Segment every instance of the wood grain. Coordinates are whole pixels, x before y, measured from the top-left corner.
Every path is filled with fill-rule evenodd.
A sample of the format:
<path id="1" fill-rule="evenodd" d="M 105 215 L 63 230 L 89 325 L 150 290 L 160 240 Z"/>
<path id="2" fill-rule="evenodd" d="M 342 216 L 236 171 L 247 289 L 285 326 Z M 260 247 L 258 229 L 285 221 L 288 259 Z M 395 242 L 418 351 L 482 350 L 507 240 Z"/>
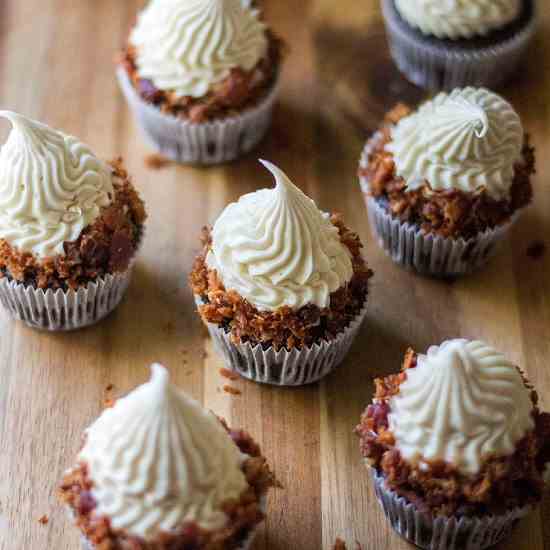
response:
<path id="1" fill-rule="evenodd" d="M 497 258 L 482 273 L 451 284 L 424 279 L 398 269 L 371 243 L 363 204 L 354 173 L 362 144 L 386 110 L 399 100 L 416 102 L 425 95 L 401 77 L 389 59 L 377 0 L 301 0 L 264 0 L 267 19 L 291 44 L 283 75 L 283 91 L 270 136 L 255 153 L 232 165 L 208 169 L 171 166 L 159 171 L 148 170 L 143 161 L 148 152 L 115 84 L 112 61 L 144 0 L 43 0 L 38 10 L 34 0 L 0 1 L 0 107 L 17 110 L 82 137 L 104 158 L 122 154 L 151 212 L 146 240 L 127 299 L 115 314 L 96 327 L 75 334 L 52 335 L 31 331 L 0 313 L 0 550 L 46 549 L 65 550 L 78 548 L 78 535 L 54 500 L 55 485 L 75 457 L 83 429 L 100 413 L 107 385 L 114 384 L 114 395 L 120 395 L 148 378 L 147 365 L 156 360 L 168 366 L 176 383 L 235 425 L 248 429 L 262 445 L 285 488 L 269 498 L 269 515 L 256 544 L 256 550 L 330 550 L 337 536 L 361 543 L 365 550 L 404 549 L 409 546 L 392 533 L 377 506 L 371 484 L 359 458 L 353 427 L 372 392 L 373 378 L 396 370 L 407 345 L 421 350 L 444 339 L 458 336 L 486 338 L 524 366 L 540 392 L 542 405 L 550 409 L 550 254 L 535 262 L 525 254 L 529 242 L 540 238 L 550 244 L 550 8 L 541 5 L 542 25 L 523 72 L 503 92 L 518 108 L 539 152 L 535 202 Z M 367 244 L 366 255 L 375 272 L 369 315 L 356 345 L 339 371 L 318 385 L 292 390 L 263 387 L 241 380 L 229 382 L 218 374 L 222 365 L 195 314 L 186 278 L 198 246 L 199 227 L 214 220 L 226 203 L 242 194 L 270 184 L 270 179 L 255 159 L 265 157 L 281 165 L 322 208 L 342 211 Z M 500 548 L 504 550 L 550 550 L 550 502 L 546 502 Z M 243 393 L 231 396 L 221 389 L 228 383 Z M 44 513 L 50 518 L 46 526 L 37 521 Z"/>

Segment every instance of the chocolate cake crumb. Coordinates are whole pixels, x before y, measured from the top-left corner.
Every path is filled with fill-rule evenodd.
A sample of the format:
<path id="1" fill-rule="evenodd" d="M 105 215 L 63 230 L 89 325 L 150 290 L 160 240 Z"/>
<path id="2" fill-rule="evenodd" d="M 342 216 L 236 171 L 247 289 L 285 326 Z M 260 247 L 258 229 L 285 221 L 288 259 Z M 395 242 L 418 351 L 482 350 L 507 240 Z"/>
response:
<path id="1" fill-rule="evenodd" d="M 333 550 L 347 550 L 347 548 L 346 544 L 342 539 L 338 538 L 337 538 L 335 542 L 335 544 Z M 362 550 L 362 548 L 360 544 L 356 540 L 356 545 L 355 550 Z"/>
<path id="2" fill-rule="evenodd" d="M 546 243 L 540 240 L 536 240 L 529 244 L 526 252 L 528 257 L 534 260 L 538 260 L 542 258 L 546 254 L 547 247 Z"/>
<path id="3" fill-rule="evenodd" d="M 386 145 L 391 142 L 391 129 L 398 121 L 411 113 L 411 109 L 401 103 L 387 114 L 383 125 L 370 141 L 371 149 L 366 166 L 360 166 L 359 175 L 369 181 L 369 195 L 373 197 L 397 219 L 417 226 L 425 232 L 450 237 L 469 239 L 488 229 L 492 229 L 509 221 L 515 212 L 531 203 L 533 192 L 530 178 L 535 172 L 535 155 L 526 133 L 520 160 L 515 164 L 515 173 L 508 200 L 495 200 L 486 193 L 482 192 L 469 193 L 458 190 L 433 190 L 427 181 L 420 188 L 413 190 L 407 189 L 405 180 L 397 175 L 392 153 L 386 150 Z"/>
<path id="4" fill-rule="evenodd" d="M 113 391 L 114 387 L 114 385 L 112 384 L 108 384 L 105 389 L 106 392 L 110 392 Z"/>
<path id="5" fill-rule="evenodd" d="M 367 297 L 369 280 L 373 274 L 361 254 L 362 245 L 357 234 L 350 231 L 345 225 L 340 215 L 334 214 L 331 218 L 332 223 L 338 228 L 341 240 L 351 253 L 353 268 L 353 275 L 349 283 L 331 294 L 330 299 L 330 307 L 322 309 L 311 303 L 295 311 L 288 307 L 281 307 L 276 312 L 260 311 L 233 290 L 226 290 L 216 271 L 208 269 L 205 259 L 211 246 L 210 227 L 203 228 L 203 251 L 195 261 L 193 269 L 189 276 L 189 283 L 195 295 L 200 297 L 204 304 L 197 308 L 204 322 L 216 324 L 231 334 L 231 338 L 236 342 L 249 342 L 253 345 L 261 344 L 265 348 L 273 345 L 277 350 L 284 347 L 289 350 L 312 345 L 316 342 L 333 340 L 348 327 L 364 307 Z"/>
<path id="6" fill-rule="evenodd" d="M 242 393 L 242 391 L 238 389 L 228 385 L 224 385 L 223 387 L 223 391 L 226 393 L 233 395 L 241 395 Z"/>
<path id="7" fill-rule="evenodd" d="M 48 515 L 42 515 L 38 520 L 38 522 L 42 525 L 46 525 L 49 523 L 49 519 Z"/>
<path id="8" fill-rule="evenodd" d="M 145 164 L 149 169 L 156 170 L 160 170 L 172 164 L 171 160 L 159 154 L 150 154 L 145 157 Z"/>

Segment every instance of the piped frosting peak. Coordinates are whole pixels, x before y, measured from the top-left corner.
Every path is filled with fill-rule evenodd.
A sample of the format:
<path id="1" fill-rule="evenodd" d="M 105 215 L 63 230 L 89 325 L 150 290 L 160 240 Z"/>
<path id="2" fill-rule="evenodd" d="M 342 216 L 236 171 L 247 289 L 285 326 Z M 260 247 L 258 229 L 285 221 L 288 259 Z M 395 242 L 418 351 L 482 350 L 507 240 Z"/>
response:
<path id="1" fill-rule="evenodd" d="M 203 97 L 217 83 L 225 79 L 233 68 L 239 67 L 246 71 L 252 70 L 267 52 L 266 26 L 259 18 L 258 11 L 248 7 L 240 0 L 152 0 L 139 17 L 138 22 L 130 37 L 130 43 L 136 48 L 138 73 L 141 78 L 151 80 L 157 88 L 173 92 L 178 96 Z"/>
<path id="2" fill-rule="evenodd" d="M 109 205 L 113 197 L 112 171 L 106 164 L 97 158 L 87 146 L 74 138 L 15 112 L 0 111 L 0 117 L 8 120 L 13 126 L 7 141 L 0 150 L 0 237 L 19 250 L 32 253 L 41 258 L 65 254 L 63 243 L 76 240 L 85 228 L 99 216 L 102 207 Z"/>
<path id="3" fill-rule="evenodd" d="M 514 179 L 514 165 L 520 160 L 524 137 L 521 121 L 511 105 L 498 95 L 488 90 L 469 87 L 455 90 L 450 94 L 440 93 L 432 100 L 425 103 L 414 113 L 400 120 L 392 130 L 392 138 L 386 149 L 393 153 L 397 175 L 404 178 L 410 190 L 418 188 L 427 182 L 433 190 L 458 190 L 469 193 L 486 191 L 495 200 L 507 199 Z"/>
<path id="4" fill-rule="evenodd" d="M 286 305 L 294 310 L 311 303 L 323 308 L 330 306 L 330 294 L 346 284 L 352 278 L 353 270 L 350 252 L 341 241 L 338 230 L 331 222 L 328 214 L 323 213 L 278 167 L 266 161 L 260 161 L 273 174 L 276 184 L 273 189 L 263 189 L 243 196 L 235 203 L 228 205 L 215 224 L 212 235 L 212 248 L 207 258 L 208 267 L 216 270 L 227 290 L 234 290 L 259 309 L 273 311 Z"/>
<path id="5" fill-rule="evenodd" d="M 171 384 L 166 368 L 153 364 L 151 380 L 118 400 L 113 408 L 107 409 L 87 431 L 85 444 L 79 456 L 80 461 L 86 463 L 93 486 L 92 493 L 97 503 L 95 515 L 108 517 L 114 529 L 123 529 L 135 536 L 152 541 L 160 532 L 170 532 L 188 522 L 193 522 L 205 529 L 220 529 L 229 520 L 222 507 L 225 502 L 239 498 L 248 486 L 241 466 L 245 459 L 217 418 Z"/>

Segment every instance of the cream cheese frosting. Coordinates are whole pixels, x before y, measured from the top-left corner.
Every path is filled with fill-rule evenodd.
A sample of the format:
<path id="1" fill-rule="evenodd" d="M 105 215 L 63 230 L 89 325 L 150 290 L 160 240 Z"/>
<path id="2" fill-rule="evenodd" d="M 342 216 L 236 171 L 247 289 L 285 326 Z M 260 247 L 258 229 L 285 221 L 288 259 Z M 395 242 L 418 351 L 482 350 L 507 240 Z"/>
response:
<path id="1" fill-rule="evenodd" d="M 206 530 L 223 528 L 228 519 L 221 506 L 230 499 L 238 499 L 248 486 L 242 468 L 245 458 L 216 417 L 170 383 L 166 369 L 155 363 L 150 381 L 117 401 L 113 408 L 108 409 L 87 429 L 85 444 L 79 456 L 80 461 L 87 464 L 89 475 L 93 484 L 92 493 L 97 503 L 95 515 L 109 517 L 113 529 L 123 529 L 132 535 L 151 541 L 161 532 L 169 532 L 187 522 L 194 522 Z"/>
<path id="2" fill-rule="evenodd" d="M 392 128 L 391 141 L 385 148 L 393 154 L 397 175 L 404 178 L 409 190 L 415 189 L 428 182 L 432 190 L 458 190 L 469 193 L 486 192 L 497 201 L 507 199 L 514 179 L 514 166 L 521 157 L 524 135 L 520 118 L 511 105 L 498 95 L 486 89 L 469 87 L 455 90 L 451 93 L 440 93 L 434 99 L 423 104 L 417 111 L 402 119 Z"/>
<path id="3" fill-rule="evenodd" d="M 110 204 L 113 197 L 112 172 L 108 165 L 97 158 L 88 147 L 75 138 L 14 112 L 0 110 L 0 117 L 8 120 L 13 126 L 6 142 L 0 150 L 0 238 L 4 239 L 13 247 L 41 258 L 64 254 L 63 242 L 76 240 L 85 228 L 99 216 L 101 208 Z"/>
<path id="4" fill-rule="evenodd" d="M 500 353 L 483 342 L 455 339 L 430 348 L 426 355 L 419 355 L 416 368 L 406 370 L 407 378 L 400 386 L 399 393 L 390 400 L 389 426 L 395 436 L 396 446 L 406 460 L 423 465 L 428 461 L 446 461 L 466 475 L 474 475 L 479 472 L 485 459 L 491 456 L 504 456 L 514 453 L 517 442 L 534 428 L 533 407 L 529 392 L 517 368 Z"/>
<path id="5" fill-rule="evenodd" d="M 353 274 L 353 269 L 350 252 L 341 242 L 338 230 L 331 222 L 329 215 L 320 211 L 312 200 L 296 187 L 280 169 L 269 162 L 261 161 L 274 177 L 277 185 L 272 189 L 264 189 L 242 196 L 238 202 L 228 205 L 215 223 L 212 234 L 212 248 L 206 259 L 208 267 L 216 270 L 227 290 L 234 290 L 260 310 L 274 311 L 284 306 L 297 309 L 310 303 L 322 308 L 330 306 L 330 294 L 349 282 Z"/>
<path id="6" fill-rule="evenodd" d="M 227 77 L 231 69 L 239 67 L 247 71 L 252 70 L 267 52 L 268 43 L 265 24 L 260 20 L 258 10 L 246 7 L 240 0 L 152 0 L 139 16 L 137 24 L 131 34 L 130 43 L 136 48 L 138 74 L 142 78 L 151 80 L 158 89 L 173 91 L 177 97 L 201 97 L 207 94 L 213 86 Z"/>
<path id="7" fill-rule="evenodd" d="M 486 35 L 493 31 L 504 27 L 516 19 L 521 14 L 522 0 L 395 0 L 395 6 L 402 17 L 412 26 L 419 29 L 423 34 L 435 36 L 442 39 L 454 39 L 469 38 Z"/>

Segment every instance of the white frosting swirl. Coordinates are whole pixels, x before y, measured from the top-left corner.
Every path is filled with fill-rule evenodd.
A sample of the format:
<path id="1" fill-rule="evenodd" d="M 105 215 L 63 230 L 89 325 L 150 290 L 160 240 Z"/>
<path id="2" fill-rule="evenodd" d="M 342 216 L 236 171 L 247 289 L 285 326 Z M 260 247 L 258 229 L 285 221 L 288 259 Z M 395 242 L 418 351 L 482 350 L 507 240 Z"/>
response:
<path id="1" fill-rule="evenodd" d="M 440 93 L 432 100 L 425 103 L 414 113 L 400 120 L 392 130 L 392 140 L 386 147 L 393 155 L 397 175 L 405 179 L 408 190 L 416 189 L 428 181 L 432 190 L 450 190 L 455 189 L 470 193 L 485 191 L 496 200 L 507 199 L 514 177 L 514 165 L 521 157 L 524 135 L 520 118 L 509 103 L 495 93 L 485 89 L 469 88 L 457 89 L 450 94 Z"/>
<path id="2" fill-rule="evenodd" d="M 167 370 L 159 365 L 152 365 L 152 379 L 117 401 L 114 407 L 106 410 L 86 432 L 86 441 L 78 459 L 87 464 L 89 475 L 93 483 L 92 492 L 97 504 L 94 514 L 100 517 L 109 517 L 113 529 L 123 529 L 132 535 L 151 541 L 161 532 L 169 532 L 187 522 L 195 522 L 204 529 L 220 529 L 229 520 L 221 505 L 231 499 L 239 498 L 248 486 L 241 467 L 245 456 L 239 450 L 216 417 L 169 383 Z"/>
<path id="3" fill-rule="evenodd" d="M 519 17 L 522 5 L 522 0 L 395 0 L 395 6 L 402 17 L 412 26 L 419 29 L 423 34 L 435 36 L 442 39 L 454 39 L 469 38 L 486 35 L 494 30 L 501 29 Z"/>
<path id="4" fill-rule="evenodd" d="M 417 367 L 406 370 L 407 377 L 400 387 L 400 391 L 390 402 L 389 425 L 394 434 L 397 447 L 405 459 L 422 465 L 423 461 L 446 461 L 465 474 L 475 474 L 479 472 L 485 459 L 491 456 L 505 456 L 513 453 L 517 442 L 534 428 L 533 407 L 530 395 L 517 368 L 500 353 L 483 342 L 458 339 L 445 342 L 440 346 L 432 346 L 426 355 L 419 355 Z"/>
<path id="5" fill-rule="evenodd" d="M 238 0 L 152 0 L 139 17 L 138 22 L 130 37 L 130 43 L 136 47 L 138 73 L 140 77 L 151 80 L 158 89 L 172 91 L 179 97 L 186 96 L 201 97 L 207 94 L 213 85 L 225 79 L 233 68 L 239 67 L 247 71 L 252 70 L 266 53 L 268 44 L 265 24 L 259 19 L 258 10 L 247 8 Z"/>
<path id="6" fill-rule="evenodd" d="M 330 294 L 346 284 L 352 278 L 353 270 L 350 251 L 341 242 L 338 230 L 331 222 L 329 215 L 319 211 L 315 203 L 293 184 L 281 170 L 269 162 L 261 161 L 276 179 L 275 189 L 264 189 L 242 196 L 239 201 L 228 205 L 215 224 L 212 235 L 212 250 L 207 257 L 208 267 L 216 269 L 227 290 L 234 290 L 260 310 L 274 311 L 281 307 L 286 306 L 297 309 L 308 304 L 314 304 L 321 308 L 330 307 Z"/>
<path id="7" fill-rule="evenodd" d="M 30 252 L 41 258 L 65 254 L 63 243 L 76 240 L 84 229 L 94 221 L 100 213 L 101 208 L 111 203 L 113 197 L 112 172 L 106 164 L 95 157 L 89 148 L 76 139 L 14 112 L 0 111 L 0 117 L 8 119 L 13 127 L 8 139 L 0 151 L 0 238 L 4 239 L 12 246 L 22 251 Z"/>

